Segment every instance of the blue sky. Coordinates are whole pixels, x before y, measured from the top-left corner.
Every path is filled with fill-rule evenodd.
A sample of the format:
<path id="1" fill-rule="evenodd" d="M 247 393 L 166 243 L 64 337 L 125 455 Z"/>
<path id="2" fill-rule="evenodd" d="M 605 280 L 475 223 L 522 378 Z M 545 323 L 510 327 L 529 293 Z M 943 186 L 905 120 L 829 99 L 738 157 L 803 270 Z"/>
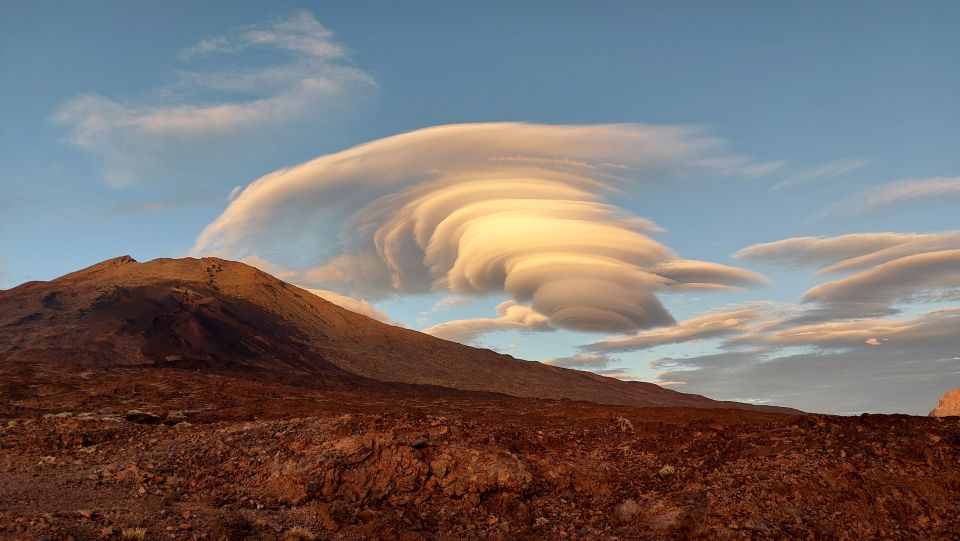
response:
<path id="1" fill-rule="evenodd" d="M 544 125 L 657 125 L 695 132 L 679 137 L 649 134 L 681 146 L 715 139 L 715 149 L 684 152 L 602 198 L 632 216 L 649 219 L 665 231 L 644 233 L 683 258 L 747 269 L 767 277 L 737 290 L 656 292 L 677 325 L 652 324 L 587 333 L 534 306 L 531 318 L 470 337 L 474 343 L 533 360 L 579 356 L 559 363 L 648 380 L 677 380 L 673 389 L 843 413 L 886 410 L 924 413 L 942 391 L 959 386 L 955 314 L 958 268 L 946 252 L 960 248 L 948 233 L 960 229 L 960 99 L 960 41 L 954 28 L 960 9 L 955 2 L 638 3 L 488 3 L 124 2 L 36 2 L 0 2 L 0 289 L 34 279 L 49 279 L 109 257 L 128 253 L 140 260 L 196 253 L 198 235 L 226 211 L 230 192 L 272 171 L 393 135 L 441 125 L 510 121 Z M 331 216 L 346 216 L 373 200 L 351 192 L 341 197 L 319 191 L 294 214 L 306 227 L 296 235 L 271 221 L 259 243 L 227 247 L 221 255 L 258 258 L 292 281 L 366 298 L 394 321 L 419 330 L 447 322 L 496 317 L 495 305 L 513 298 L 525 310 L 531 303 L 505 288 L 435 308 L 452 290 L 377 292 L 354 285 L 309 279 L 306 267 L 320 264 L 352 242 Z M 912 256 L 935 253 L 927 279 L 893 295 L 881 310 L 859 299 L 860 311 L 822 317 L 807 344 L 783 337 L 811 320 L 810 310 L 834 310 L 834 297 L 810 295 L 817 285 L 853 277 L 881 290 L 888 283 L 862 273 L 895 260 L 876 255 L 873 265 L 831 275 L 819 245 L 790 245 L 802 261 L 785 262 L 776 245 L 743 258 L 732 255 L 745 247 L 797 237 L 839 238 L 847 257 L 873 257 L 874 243 L 842 236 L 857 233 L 940 234 L 919 243 L 905 236 L 876 241 Z M 758 302 L 768 303 L 764 312 L 708 335 L 684 336 L 682 321 Z M 659 329 L 679 333 L 678 342 L 616 351 L 590 344 Z M 825 337 L 825 325 L 857 325 L 855 344 Z M 222 127 L 214 106 L 241 103 Z M 706 158 L 739 161 L 736 166 L 687 166 Z M 912 335 L 896 326 L 927 329 L 926 324 L 948 333 Z M 559 147 L 550 158 L 567 157 Z"/>

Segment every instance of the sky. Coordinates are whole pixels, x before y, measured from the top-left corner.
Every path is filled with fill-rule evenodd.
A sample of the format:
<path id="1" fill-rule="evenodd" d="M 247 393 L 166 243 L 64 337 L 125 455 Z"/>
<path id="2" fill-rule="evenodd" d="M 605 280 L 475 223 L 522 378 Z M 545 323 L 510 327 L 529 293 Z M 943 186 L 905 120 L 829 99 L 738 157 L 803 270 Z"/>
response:
<path id="1" fill-rule="evenodd" d="M 926 415 L 945 391 L 960 386 L 960 38 L 954 28 L 960 9 L 956 2 L 551 2 L 191 2 L 97 1 L 81 3 L 0 1 L 0 288 L 54 277 L 126 253 L 143 262 L 157 257 L 218 256 L 244 261 L 377 319 L 523 358 L 710 396 L 828 413 L 897 412 Z"/>

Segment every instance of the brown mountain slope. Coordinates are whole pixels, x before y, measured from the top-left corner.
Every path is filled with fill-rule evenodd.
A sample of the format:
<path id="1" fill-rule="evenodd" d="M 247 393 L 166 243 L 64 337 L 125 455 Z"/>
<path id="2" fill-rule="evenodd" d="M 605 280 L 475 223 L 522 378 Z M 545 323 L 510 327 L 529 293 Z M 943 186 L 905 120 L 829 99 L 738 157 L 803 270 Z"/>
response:
<path id="1" fill-rule="evenodd" d="M 529 362 L 443 340 L 406 329 L 387 325 L 344 309 L 245 264 L 214 258 L 159 259 L 142 264 L 125 255 L 47 282 L 30 282 L 0 293 L 0 361 L 27 368 L 33 363 L 46 362 L 64 366 L 137 366 L 150 365 L 265 374 L 331 385 L 363 386 L 386 382 L 439 386 L 463 390 L 495 392 L 522 397 L 561 398 L 634 406 L 676 406 L 774 409 L 730 402 L 720 402 L 639 382 L 625 382 L 588 373 Z"/>

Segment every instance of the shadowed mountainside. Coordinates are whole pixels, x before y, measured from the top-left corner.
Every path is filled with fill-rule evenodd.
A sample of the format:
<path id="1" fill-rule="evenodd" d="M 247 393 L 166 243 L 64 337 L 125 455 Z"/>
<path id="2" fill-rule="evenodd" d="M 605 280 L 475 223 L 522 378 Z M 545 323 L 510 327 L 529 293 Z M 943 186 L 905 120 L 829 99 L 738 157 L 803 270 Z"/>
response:
<path id="1" fill-rule="evenodd" d="M 504 393 L 512 396 L 580 400 L 617 405 L 715 407 L 777 411 L 781 409 L 730 402 L 720 402 L 639 382 L 626 382 L 585 372 L 549 366 L 443 340 L 416 331 L 388 325 L 344 309 L 248 265 L 215 258 L 158 259 L 142 264 L 124 255 L 47 282 L 30 282 L 0 293 L 0 360 L 22 366 L 43 362 L 75 367 L 136 366 L 146 365 L 243 373 L 326 386 L 376 386 L 378 382 L 436 386 L 462 390 Z"/>

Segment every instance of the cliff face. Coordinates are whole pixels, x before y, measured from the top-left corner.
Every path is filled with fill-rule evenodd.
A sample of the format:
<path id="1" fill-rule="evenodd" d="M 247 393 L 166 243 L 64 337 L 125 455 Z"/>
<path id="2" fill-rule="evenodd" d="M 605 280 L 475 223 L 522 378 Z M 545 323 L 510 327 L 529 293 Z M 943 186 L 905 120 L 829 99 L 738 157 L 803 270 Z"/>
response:
<path id="1" fill-rule="evenodd" d="M 934 417 L 960 416 L 960 388 L 946 392 L 940 400 L 938 407 L 930 412 L 929 416 Z"/>

